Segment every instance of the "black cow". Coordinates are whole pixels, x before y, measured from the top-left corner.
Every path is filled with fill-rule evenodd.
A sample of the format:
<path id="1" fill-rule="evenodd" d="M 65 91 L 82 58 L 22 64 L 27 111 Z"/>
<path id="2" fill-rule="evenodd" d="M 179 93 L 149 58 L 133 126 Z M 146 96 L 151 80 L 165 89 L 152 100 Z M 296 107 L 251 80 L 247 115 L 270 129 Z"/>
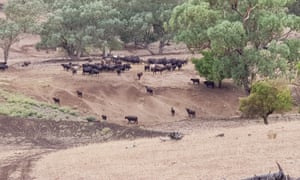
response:
<path id="1" fill-rule="evenodd" d="M 78 97 L 82 98 L 83 96 L 83 92 L 82 92 L 78 90 L 76 92 Z"/>
<path id="2" fill-rule="evenodd" d="M 145 73 L 146 71 L 150 71 L 150 65 L 145 65 L 144 68 Z"/>
<path id="3" fill-rule="evenodd" d="M 72 66 L 72 64 L 70 63 L 68 64 L 61 64 L 61 66 L 62 66 L 64 70 L 68 71 Z"/>
<path id="4" fill-rule="evenodd" d="M 132 123 L 130 122 L 137 124 L 138 124 L 138 117 L 136 116 L 125 116 L 125 119 L 127 119 L 129 124 L 130 123 Z"/>
<path id="5" fill-rule="evenodd" d="M 154 74 L 156 74 L 156 72 L 160 72 L 162 75 L 162 72 L 167 68 L 160 66 L 156 65 L 150 69 L 153 73 Z"/>
<path id="6" fill-rule="evenodd" d="M 20 65 L 23 67 L 25 67 L 31 64 L 31 62 L 29 61 L 25 61 Z"/>
<path id="7" fill-rule="evenodd" d="M 87 74 L 91 74 L 92 70 L 92 67 L 87 64 L 83 64 L 82 70 L 82 74 L 89 73 Z"/>
<path id="8" fill-rule="evenodd" d="M 51 98 L 53 99 L 54 103 L 60 105 L 60 99 L 55 97 Z"/>
<path id="9" fill-rule="evenodd" d="M 117 72 L 117 75 L 120 75 L 122 71 L 121 68 L 118 68 L 116 72 Z"/>
<path id="10" fill-rule="evenodd" d="M 77 73 L 77 69 L 73 67 L 71 67 L 72 75 L 78 74 Z"/>
<path id="11" fill-rule="evenodd" d="M 152 95 L 153 95 L 153 88 L 149 87 L 150 86 L 145 86 L 146 90 L 146 92 Z"/>
<path id="12" fill-rule="evenodd" d="M 101 115 L 102 119 L 103 120 L 107 120 L 107 116 L 105 115 Z"/>
<path id="13" fill-rule="evenodd" d="M 178 71 L 179 70 L 182 68 L 182 64 L 181 63 L 177 64 Z"/>
<path id="14" fill-rule="evenodd" d="M 171 115 L 174 116 L 175 114 L 175 110 L 172 106 L 171 108 Z"/>
<path id="15" fill-rule="evenodd" d="M 186 108 L 187 114 L 188 112 L 188 117 L 193 118 L 197 117 L 196 116 L 196 112 L 195 111 L 188 108 Z"/>
<path id="16" fill-rule="evenodd" d="M 205 84 L 207 88 L 215 88 L 215 83 L 212 81 L 204 81 L 204 85 Z"/>
<path id="17" fill-rule="evenodd" d="M 200 84 L 200 80 L 197 78 L 193 78 L 189 79 L 194 83 L 192 84 Z"/>
<path id="18" fill-rule="evenodd" d="M 130 70 L 132 68 L 131 65 L 132 64 L 127 63 L 122 65 L 125 71 L 126 70 Z"/>
<path id="19" fill-rule="evenodd" d="M 7 69 L 9 67 L 5 64 L 7 63 L 0 63 L 0 70 L 4 70 L 3 71 Z"/>
<path id="20" fill-rule="evenodd" d="M 137 73 L 138 80 L 140 80 L 143 74 L 143 72 L 139 72 L 141 73 Z"/>

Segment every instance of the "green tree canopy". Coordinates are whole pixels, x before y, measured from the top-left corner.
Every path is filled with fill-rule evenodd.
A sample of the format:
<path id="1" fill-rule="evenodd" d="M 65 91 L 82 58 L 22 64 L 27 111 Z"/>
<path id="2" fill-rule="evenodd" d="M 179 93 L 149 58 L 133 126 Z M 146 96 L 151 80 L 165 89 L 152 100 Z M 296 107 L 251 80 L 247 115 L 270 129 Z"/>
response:
<path id="1" fill-rule="evenodd" d="M 295 63 L 299 61 L 300 53 L 299 39 L 288 39 L 291 32 L 300 31 L 300 18 L 292 14 L 287 14 L 287 6 L 294 0 L 276 0 L 272 1 L 262 0 L 236 1 L 189 0 L 184 3 L 174 8 L 170 21 L 168 23 L 168 28 L 176 33 L 175 40 L 186 43 L 189 48 L 193 51 L 199 51 L 209 48 L 214 56 L 214 61 L 226 60 L 222 64 L 230 64 L 230 66 L 220 66 L 226 69 L 210 72 L 214 75 L 220 73 L 219 78 L 225 72 L 230 72 L 227 76 L 233 78 L 236 83 L 243 86 L 247 91 L 257 75 L 261 78 L 269 78 L 286 77 L 290 75 L 290 72 L 295 70 Z M 218 61 L 212 64 L 220 64 Z"/>
<path id="2" fill-rule="evenodd" d="M 10 48 L 14 43 L 19 41 L 19 35 L 22 33 L 32 33 L 38 31 L 38 24 L 39 20 L 43 7 L 43 3 L 38 0 L 10 0 L 5 4 L 4 8 L 5 18 L 0 18 L 0 47 L 3 51 L 4 57 L 4 62 L 7 63 L 9 55 Z"/>
<path id="3" fill-rule="evenodd" d="M 145 0 L 130 0 L 122 1 L 116 0 L 114 4 L 118 8 L 122 15 L 123 22 L 125 23 L 124 29 L 120 33 L 121 40 L 126 43 L 133 42 L 137 45 L 146 48 L 153 54 L 150 49 L 148 49 L 148 45 L 153 42 L 158 41 L 160 42 L 159 53 L 162 53 L 165 43 L 170 39 L 172 34 L 168 33 L 164 28 L 164 23 L 169 20 L 173 8 L 183 0 L 151 0 L 153 1 Z"/>
<path id="4" fill-rule="evenodd" d="M 113 40 L 114 42 L 117 34 L 118 36 L 118 30 L 122 27 L 122 23 L 119 18 L 119 13 L 115 8 L 114 10 L 108 1 L 101 0 L 87 1 L 67 0 L 65 1 L 55 1 L 54 5 L 52 6 L 54 10 L 49 16 L 47 20 L 43 25 L 43 28 L 40 34 L 42 39 L 39 47 L 51 48 L 52 47 L 62 47 L 72 59 L 81 55 L 89 47 L 95 47 L 99 48 L 108 47 Z"/>
<path id="5" fill-rule="evenodd" d="M 268 125 L 268 121 L 267 119 L 269 115 L 275 112 L 282 112 L 290 110 L 292 106 L 292 99 L 290 90 L 285 86 L 284 85 L 277 82 L 264 81 L 261 81 L 254 83 L 251 89 L 251 93 L 248 97 L 240 99 L 240 109 L 245 116 L 250 117 L 260 117 L 264 119 L 264 123 Z"/>
<path id="6" fill-rule="evenodd" d="M 4 63 L 7 63 L 9 55 L 9 51 L 12 44 L 13 44 L 19 40 L 18 37 L 21 31 L 19 25 L 12 21 L 7 20 L 3 19 L 0 19 L 0 47 L 3 51 L 4 57 Z"/>
<path id="7" fill-rule="evenodd" d="M 198 71 L 200 75 L 206 78 L 207 80 L 219 82 L 219 87 L 221 87 L 221 83 L 223 79 L 227 78 L 229 76 L 230 72 L 226 72 L 223 70 L 229 69 L 224 67 L 224 66 L 228 66 L 228 59 L 220 59 L 216 57 L 214 57 L 214 54 L 210 51 L 203 51 L 202 53 L 204 57 L 199 59 L 197 58 L 193 58 L 192 61 L 195 65 L 196 70 Z"/>

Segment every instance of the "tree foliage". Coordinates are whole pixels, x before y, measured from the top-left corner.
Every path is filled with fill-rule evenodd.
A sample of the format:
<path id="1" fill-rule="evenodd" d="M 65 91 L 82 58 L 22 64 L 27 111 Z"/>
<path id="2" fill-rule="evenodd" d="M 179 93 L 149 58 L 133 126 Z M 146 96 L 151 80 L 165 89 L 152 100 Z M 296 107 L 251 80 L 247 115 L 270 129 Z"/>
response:
<path id="1" fill-rule="evenodd" d="M 36 32 L 38 25 L 38 19 L 43 8 L 43 4 L 38 0 L 24 1 L 26 0 L 12 0 L 5 4 L 4 8 L 5 18 L 0 18 L 0 47 L 3 51 L 4 57 L 4 63 L 7 63 L 9 55 L 9 50 L 13 44 L 19 41 L 19 35 L 22 33 L 31 33 Z"/>
<path id="2" fill-rule="evenodd" d="M 13 21 L 17 24 L 18 24 L 22 32 L 29 33 L 37 32 L 40 24 L 40 17 L 41 19 L 43 11 L 45 10 L 43 1 L 39 0 L 10 0 L 5 6 L 4 11 L 7 19 Z"/>
<path id="3" fill-rule="evenodd" d="M 51 48 L 52 47 L 62 47 L 72 59 L 82 55 L 87 47 L 93 47 L 100 48 L 107 47 L 114 42 L 119 29 L 122 28 L 122 23 L 119 18 L 119 12 L 115 9 L 113 9 L 110 3 L 105 1 L 86 1 L 69 0 L 65 1 L 55 1 L 54 5 L 52 6 L 54 10 L 49 16 L 47 20 L 43 25 L 43 28 L 40 34 L 42 39 L 39 47 Z"/>
<path id="4" fill-rule="evenodd" d="M 223 70 L 217 69 L 217 72 L 211 71 L 212 75 L 206 76 L 208 77 L 220 73 L 220 78 L 223 72 L 230 72 L 227 76 L 233 78 L 237 84 L 244 86 L 245 90 L 249 89 L 256 76 L 263 78 L 274 78 L 291 76 L 290 72 L 295 70 L 295 63 L 299 61 L 300 51 L 299 39 L 290 40 L 289 36 L 291 32 L 300 30 L 300 18 L 292 14 L 287 14 L 287 7 L 293 0 L 282 0 L 270 1 L 262 0 L 238 1 L 189 0 L 175 8 L 168 23 L 168 28 L 176 33 L 175 40 L 186 43 L 189 48 L 193 51 L 197 51 L 209 48 L 215 58 L 212 64 L 219 64 L 218 61 L 222 60 L 227 60 L 230 66 L 223 66 Z"/>
<path id="5" fill-rule="evenodd" d="M 289 8 L 289 12 L 295 14 L 295 15 L 300 16 L 300 0 L 298 0 L 290 4 L 288 8 Z"/>
<path id="6" fill-rule="evenodd" d="M 223 67 L 229 65 L 227 59 L 219 59 L 213 56 L 215 55 L 210 51 L 204 51 L 202 52 L 203 58 L 197 59 L 199 58 L 193 58 L 192 61 L 195 65 L 196 70 L 198 71 L 200 75 L 206 78 L 207 80 L 219 82 L 219 87 L 221 87 L 221 83 L 223 79 L 227 78 L 230 73 L 231 72 L 225 72 L 226 68 Z"/>
<path id="7" fill-rule="evenodd" d="M 18 37 L 21 31 L 19 25 L 12 21 L 7 20 L 3 19 L 0 19 L 0 47 L 3 51 L 4 57 L 4 63 L 6 64 L 8 60 L 10 47 L 16 42 L 19 40 Z"/>
<path id="8" fill-rule="evenodd" d="M 145 0 L 132 0 L 122 1 L 116 0 L 115 3 L 121 13 L 123 20 L 125 24 L 124 28 L 120 33 L 121 40 L 126 43 L 133 42 L 137 45 L 142 47 L 147 48 L 150 43 L 157 41 L 161 42 L 160 43 L 159 53 L 162 53 L 165 43 L 171 38 L 171 34 L 167 32 L 164 28 L 164 23 L 168 21 L 171 15 L 172 9 L 182 1 L 180 0 L 155 0 L 151 1 Z M 155 52 L 150 52 L 153 54 Z"/>
<path id="9" fill-rule="evenodd" d="M 245 116 L 252 117 L 260 117 L 264 119 L 264 123 L 268 125 L 268 120 L 267 120 L 269 115 L 275 112 L 282 112 L 290 110 L 292 106 L 292 99 L 290 90 L 282 84 L 277 82 L 265 81 L 261 81 L 254 83 L 251 89 L 251 93 L 248 97 L 240 99 L 240 109 Z"/>

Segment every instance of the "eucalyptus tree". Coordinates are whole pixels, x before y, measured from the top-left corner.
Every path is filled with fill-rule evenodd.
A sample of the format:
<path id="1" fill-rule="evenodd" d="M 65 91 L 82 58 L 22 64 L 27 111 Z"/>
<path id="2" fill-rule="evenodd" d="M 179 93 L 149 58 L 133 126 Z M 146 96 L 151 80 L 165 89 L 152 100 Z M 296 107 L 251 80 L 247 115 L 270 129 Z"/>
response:
<path id="1" fill-rule="evenodd" d="M 41 13 L 43 10 L 43 3 L 39 0 L 10 0 L 5 4 L 4 9 L 5 17 L 0 19 L 0 47 L 3 51 L 4 57 L 4 63 L 7 63 L 9 55 L 9 51 L 11 47 L 14 43 L 19 42 L 20 34 L 25 33 L 35 33 L 38 28 L 38 24 Z"/>
<path id="2" fill-rule="evenodd" d="M 115 0 L 115 6 L 119 8 L 123 18 L 124 23 L 124 29 L 120 33 L 120 39 L 126 43 L 133 42 L 137 46 L 148 49 L 151 54 L 155 53 L 149 49 L 148 45 L 153 42 L 159 41 L 159 53 L 163 53 L 163 48 L 168 42 L 171 38 L 171 33 L 167 32 L 164 28 L 164 23 L 169 20 L 173 9 L 175 6 L 181 3 L 181 0 L 155 0 L 151 1 L 145 0 L 127 0 L 123 1 Z"/>
<path id="3" fill-rule="evenodd" d="M 111 4 L 107 1 L 101 0 L 81 0 L 83 1 L 71 0 L 62 1 L 56 0 L 52 6 L 53 12 L 49 14 L 47 21 L 43 24 L 43 28 L 40 34 L 41 36 L 41 40 L 39 47 L 49 48 L 58 47 L 63 48 L 71 59 L 79 57 L 85 52 L 87 48 L 92 47 L 101 48 L 109 46 L 111 42 L 115 40 L 118 30 L 121 26 L 121 23 L 118 10 L 112 8 Z"/>
<path id="4" fill-rule="evenodd" d="M 9 21 L 4 19 L 0 19 L 0 47 L 3 51 L 3 53 L 4 63 L 6 64 L 8 60 L 9 55 L 9 51 L 12 45 L 17 42 L 19 41 L 18 37 L 21 32 L 20 29 L 19 25 L 12 21 Z"/>
<path id="5" fill-rule="evenodd" d="M 219 60 L 226 60 L 226 65 L 222 66 L 224 70 L 217 69 L 212 73 L 225 72 L 231 72 L 228 76 L 233 78 L 236 83 L 243 86 L 247 91 L 257 75 L 262 78 L 268 78 L 287 77 L 295 67 L 295 63 L 299 61 L 299 39 L 289 39 L 289 33 L 300 30 L 300 18 L 292 14 L 287 14 L 288 11 L 287 6 L 294 0 L 248 0 L 246 1 L 232 0 L 225 1 L 221 0 L 189 0 L 173 9 L 170 21 L 168 23 L 168 28 L 176 33 L 175 40 L 186 43 L 189 49 L 193 51 L 202 51 L 209 48 L 214 59 Z"/>

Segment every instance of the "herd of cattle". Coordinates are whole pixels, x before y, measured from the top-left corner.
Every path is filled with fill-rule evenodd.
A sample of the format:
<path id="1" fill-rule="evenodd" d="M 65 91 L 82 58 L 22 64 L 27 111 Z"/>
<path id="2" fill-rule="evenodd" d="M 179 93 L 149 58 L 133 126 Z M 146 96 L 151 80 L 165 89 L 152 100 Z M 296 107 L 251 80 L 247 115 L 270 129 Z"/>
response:
<path id="1" fill-rule="evenodd" d="M 138 117 L 133 115 L 128 115 L 124 117 L 127 121 L 128 119 L 128 125 L 129 123 L 138 124 Z M 189 118 L 194 118 L 196 117 L 196 113 L 195 110 L 194 110 L 187 108 L 186 107 L 186 111 Z M 146 92 L 152 95 L 153 95 L 153 89 L 147 86 L 145 86 L 146 90 Z M 54 97 L 52 98 L 54 102 L 54 103 L 60 105 L 60 99 L 58 97 Z M 76 93 L 79 98 L 83 98 L 83 93 L 82 91 L 76 90 Z M 175 110 L 172 106 L 171 109 L 171 116 L 175 116 Z M 107 119 L 107 115 L 102 114 L 101 116 L 102 120 L 106 121 Z M 93 120 L 88 119 L 88 122 L 90 122 Z"/>
<path id="2" fill-rule="evenodd" d="M 101 72 L 112 72 L 116 71 L 119 76 L 121 72 L 127 71 L 131 69 L 131 64 L 135 64 L 143 62 L 147 64 L 144 65 L 144 72 L 150 71 L 154 73 L 159 72 L 166 70 L 171 71 L 176 69 L 180 70 L 183 65 L 187 64 L 187 60 L 173 59 L 165 59 L 167 58 L 155 59 L 151 58 L 146 61 L 141 61 L 138 56 L 127 56 L 125 57 L 113 57 L 109 60 L 104 60 L 99 63 L 86 63 L 81 65 L 77 64 L 70 63 L 66 64 L 61 64 L 63 68 L 67 71 L 71 70 L 73 74 L 77 73 L 78 69 L 82 68 L 82 74 L 98 74 Z M 138 124 L 138 116 L 129 115 L 124 117 L 130 123 Z M 185 108 L 186 111 L 189 118 L 196 118 L 196 111 L 189 108 Z M 147 94 L 154 95 L 154 88 L 148 86 L 144 86 Z M 213 81 L 203 81 L 207 88 L 214 88 L 215 86 Z M 200 78 L 191 78 L 192 84 L 196 85 L 200 85 Z M 83 92 L 77 90 L 76 92 L 78 97 L 83 98 Z M 172 106 L 170 112 L 171 116 L 175 116 L 175 110 Z M 143 75 L 143 72 L 138 72 L 137 75 L 139 81 Z M 101 115 L 102 120 L 107 120 L 107 115 Z M 54 102 L 58 104 L 60 103 L 59 99 L 53 98 Z"/>
<path id="3" fill-rule="evenodd" d="M 132 68 L 132 64 L 144 63 L 144 72 L 153 72 L 154 75 L 157 72 L 169 71 L 173 71 L 177 69 L 179 70 L 189 61 L 180 59 L 172 58 L 169 59 L 165 58 L 160 58 L 156 59 L 154 58 L 150 58 L 146 60 L 142 60 L 139 56 L 123 56 L 125 57 L 117 56 L 112 56 L 108 59 L 104 59 L 99 62 L 95 63 L 91 63 L 91 60 L 87 63 L 80 64 L 76 64 L 71 62 L 69 63 L 61 64 L 64 70 L 72 72 L 73 75 L 77 73 L 81 68 L 83 75 L 97 75 L 103 72 L 117 72 L 118 75 L 126 71 L 128 71 Z M 138 117 L 130 115 L 131 116 L 125 116 L 129 123 L 134 123 L 138 124 Z M 190 109 L 186 107 L 186 111 L 189 118 L 195 118 L 196 114 L 195 110 Z M 144 86 L 147 94 L 154 95 L 154 88 L 148 86 Z M 207 88 L 214 88 L 215 86 L 213 81 L 203 81 Z M 200 85 L 200 78 L 191 78 L 191 80 L 194 85 Z M 0 63 L 0 70 L 5 70 L 9 67 L 4 63 Z M 59 105 L 61 100 L 57 97 L 52 97 L 54 103 Z M 77 89 L 76 93 L 78 97 L 83 98 L 83 92 L 78 90 Z M 143 75 L 143 72 L 138 72 L 137 75 L 139 81 Z M 171 115 L 175 117 L 175 109 L 171 106 Z M 107 115 L 102 115 L 102 120 L 107 120 Z M 30 63 L 22 63 L 22 67 L 28 66 Z"/>
<path id="4" fill-rule="evenodd" d="M 73 74 L 77 74 L 77 72 L 81 67 L 82 71 L 82 74 L 95 75 L 96 75 L 102 72 L 115 72 L 119 75 L 123 72 L 131 69 L 131 64 L 137 64 L 143 62 L 147 64 L 143 66 L 145 72 L 150 71 L 154 73 L 159 72 L 161 73 L 166 70 L 171 71 L 173 71 L 177 69 L 180 70 L 185 63 L 186 65 L 188 61 L 186 60 L 177 59 L 173 58 L 169 59 L 165 58 L 153 59 L 155 58 L 150 58 L 145 61 L 141 60 L 142 59 L 138 56 L 123 56 L 125 57 L 117 56 L 113 56 L 109 59 L 103 60 L 99 63 L 86 63 L 81 65 L 72 63 L 62 64 L 61 64 L 64 70 L 73 72 L 71 73 Z M 139 80 L 142 74 L 140 73 L 138 76 Z"/>
<path id="5" fill-rule="evenodd" d="M 98 74 L 102 72 L 117 72 L 118 75 L 125 71 L 129 71 L 131 68 L 131 64 L 135 64 L 144 63 L 144 72 L 153 72 L 154 75 L 157 71 L 161 73 L 166 70 L 169 71 L 173 71 L 177 69 L 180 70 L 183 65 L 187 64 L 188 61 L 174 58 L 169 59 L 165 58 L 157 58 L 159 59 L 150 58 L 143 62 L 138 56 L 127 56 L 123 57 L 117 56 L 113 56 L 108 60 L 103 60 L 99 63 L 85 63 L 81 65 L 72 63 L 61 64 L 64 70 L 73 72 L 71 74 L 76 74 L 79 69 L 82 69 L 82 74 L 85 75 L 85 74 L 92 75 Z M 138 124 L 138 116 L 129 115 L 124 117 L 130 123 Z M 185 108 L 189 118 L 196 118 L 196 113 L 193 109 Z M 147 94 L 154 95 L 154 89 L 149 86 L 144 86 Z M 83 98 L 83 92 L 77 90 L 76 92 L 78 97 Z M 139 81 L 143 75 L 143 71 L 136 74 Z M 200 80 L 192 78 L 193 84 L 200 84 Z M 54 103 L 60 104 L 60 100 L 54 96 L 53 99 Z M 171 106 L 171 115 L 175 117 L 175 109 Z M 102 120 L 107 120 L 107 115 L 101 115 Z"/>

